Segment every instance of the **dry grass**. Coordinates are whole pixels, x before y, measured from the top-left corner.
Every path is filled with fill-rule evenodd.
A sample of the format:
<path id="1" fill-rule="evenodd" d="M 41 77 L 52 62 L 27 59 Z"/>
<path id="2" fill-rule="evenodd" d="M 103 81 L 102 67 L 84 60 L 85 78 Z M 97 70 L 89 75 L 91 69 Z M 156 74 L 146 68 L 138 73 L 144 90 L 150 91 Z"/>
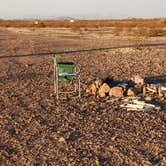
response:
<path id="1" fill-rule="evenodd" d="M 139 19 L 121 20 L 79 20 L 74 22 L 64 21 L 45 20 L 42 20 L 38 22 L 43 25 L 40 26 L 51 27 L 84 27 L 88 28 L 105 27 L 149 27 L 147 28 L 165 27 L 166 25 L 166 18 L 163 18 L 159 19 Z M 29 21 L 13 20 L 10 21 L 0 20 L 0 26 L 5 27 L 33 27 L 37 26 L 35 25 L 33 20 Z"/>
<path id="2" fill-rule="evenodd" d="M 72 28 L 73 31 L 80 31 L 80 28 L 86 29 L 90 28 L 109 27 L 115 27 L 113 28 L 113 32 L 115 35 L 119 35 L 125 29 L 130 29 L 131 32 L 133 32 L 132 35 L 144 36 L 148 37 L 159 36 L 166 36 L 166 30 L 163 28 L 166 27 L 166 18 L 162 18 L 160 19 L 140 19 L 120 20 L 80 20 L 73 22 L 67 21 L 63 21 L 43 20 L 38 20 L 38 22 L 36 25 L 34 20 L 26 21 L 16 20 L 8 21 L 0 20 L 0 27 L 18 27 L 16 28 L 23 27 L 43 27 L 41 28 L 46 27 L 57 28 L 61 27 L 68 28 Z"/>
<path id="3" fill-rule="evenodd" d="M 135 33 L 139 36 L 152 37 L 162 36 L 166 36 L 166 31 L 164 29 L 160 28 L 138 28 Z"/>

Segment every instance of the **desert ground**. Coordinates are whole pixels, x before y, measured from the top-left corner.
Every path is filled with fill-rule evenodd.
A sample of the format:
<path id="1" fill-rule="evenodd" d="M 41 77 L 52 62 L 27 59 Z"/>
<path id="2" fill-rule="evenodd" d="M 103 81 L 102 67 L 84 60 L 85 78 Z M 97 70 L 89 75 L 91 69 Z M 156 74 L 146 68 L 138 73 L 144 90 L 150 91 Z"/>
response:
<path id="1" fill-rule="evenodd" d="M 86 93 L 86 89 L 97 79 L 105 80 L 111 78 L 114 80 L 130 80 L 132 76 L 137 74 L 146 79 L 146 80 L 159 79 L 166 82 L 166 37 L 136 37 L 128 34 L 131 32 L 123 32 L 117 34 L 110 28 L 91 28 L 87 29 L 53 28 L 1 28 L 0 29 L 0 135 L 0 165 L 9 166 L 17 165 L 54 166 L 78 166 L 85 165 L 89 166 L 126 165 L 166 165 L 166 96 L 151 95 L 151 102 L 161 107 L 161 109 L 150 112 L 127 110 L 120 107 L 121 99 L 115 99 L 108 96 L 102 98 L 95 96 Z M 74 95 L 61 95 L 57 101 L 53 89 L 53 55 L 49 52 L 58 52 L 78 50 L 86 50 L 90 50 L 88 51 L 56 55 L 59 61 L 70 61 L 81 65 L 81 99 Z M 139 47 L 147 43 L 150 44 L 159 44 L 155 46 Z M 91 50 L 97 48 L 113 48 L 105 50 Z M 16 55 L 30 55 L 22 57 L 13 57 Z M 49 53 L 44 56 L 39 56 L 43 53 Z M 122 48 L 131 44 L 132 47 Z"/>

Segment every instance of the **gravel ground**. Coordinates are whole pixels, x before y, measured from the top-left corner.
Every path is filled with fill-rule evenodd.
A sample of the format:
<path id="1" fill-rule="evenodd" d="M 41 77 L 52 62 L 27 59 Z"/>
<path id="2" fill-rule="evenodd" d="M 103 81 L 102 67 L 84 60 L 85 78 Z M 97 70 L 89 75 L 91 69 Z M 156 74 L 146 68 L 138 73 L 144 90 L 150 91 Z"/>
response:
<path id="1" fill-rule="evenodd" d="M 58 60 L 71 61 L 81 64 L 81 80 L 82 84 L 81 88 L 82 98 L 80 99 L 73 95 L 63 96 L 57 101 L 53 92 L 53 64 L 52 57 L 36 57 L 0 59 L 0 134 L 0 165 L 22 165 L 49 166 L 62 165 L 66 166 L 88 165 L 92 166 L 121 165 L 166 165 L 166 97 L 151 96 L 152 102 L 160 106 L 162 109 L 154 112 L 130 111 L 120 108 L 121 99 L 112 100 L 110 97 L 102 98 L 86 95 L 85 90 L 92 82 L 98 78 L 102 79 L 111 78 L 115 80 L 129 80 L 133 75 L 138 74 L 147 79 L 145 80 L 156 79 L 161 79 L 166 81 L 166 50 L 161 48 L 149 47 L 147 48 L 128 48 L 105 51 L 87 52 L 74 54 L 63 56 L 58 56 Z M 9 53 L 12 55 L 17 52 L 22 52 L 27 53 L 29 50 L 23 39 L 26 39 L 26 35 L 0 30 L 0 36 L 7 35 L 5 40 L 0 40 L 0 47 L 5 48 L 0 51 L 0 56 Z M 73 43 L 64 39 L 58 42 L 68 46 L 70 45 L 74 48 L 74 43 L 78 43 L 79 39 Z M 59 49 L 60 45 L 55 46 L 60 36 L 53 41 L 51 39 L 52 47 L 49 49 Z M 18 42 L 17 49 L 13 49 L 15 45 L 10 44 L 16 40 L 10 39 L 11 36 L 17 37 Z M 78 46 L 80 49 L 86 42 L 86 48 L 91 40 L 88 39 Z M 40 39 L 39 44 L 47 41 L 46 38 Z M 38 46 L 35 50 L 41 51 Z"/>

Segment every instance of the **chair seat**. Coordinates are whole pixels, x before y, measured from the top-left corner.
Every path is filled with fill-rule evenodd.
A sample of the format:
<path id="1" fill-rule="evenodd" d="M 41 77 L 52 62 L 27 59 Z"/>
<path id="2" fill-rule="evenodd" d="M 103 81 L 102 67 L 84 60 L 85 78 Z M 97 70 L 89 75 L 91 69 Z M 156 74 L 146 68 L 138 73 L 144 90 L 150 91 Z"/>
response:
<path id="1" fill-rule="evenodd" d="M 61 73 L 58 73 L 58 76 L 75 76 L 80 74 L 80 72 L 68 73 L 69 72 L 65 72 Z"/>

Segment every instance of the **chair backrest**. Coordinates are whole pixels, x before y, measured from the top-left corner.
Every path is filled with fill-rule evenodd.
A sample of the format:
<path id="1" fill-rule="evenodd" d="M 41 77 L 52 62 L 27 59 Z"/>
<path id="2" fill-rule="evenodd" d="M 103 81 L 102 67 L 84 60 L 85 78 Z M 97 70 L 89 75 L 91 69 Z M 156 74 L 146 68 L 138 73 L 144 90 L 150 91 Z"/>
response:
<path id="1" fill-rule="evenodd" d="M 66 73 L 66 74 L 67 75 L 60 76 L 58 76 L 59 81 L 71 81 L 73 78 L 73 76 L 69 75 L 68 76 L 67 73 L 72 73 L 75 71 L 75 67 L 74 63 L 70 62 L 58 62 L 57 58 L 55 56 L 54 59 L 54 65 L 55 65 L 58 72 L 58 74 L 64 73 L 62 74 Z"/>
<path id="2" fill-rule="evenodd" d="M 70 72 L 68 73 L 74 72 L 74 67 L 75 67 L 74 63 L 70 62 L 58 62 L 57 57 L 54 57 L 53 61 L 54 59 L 54 65 L 58 68 L 60 72 Z"/>

